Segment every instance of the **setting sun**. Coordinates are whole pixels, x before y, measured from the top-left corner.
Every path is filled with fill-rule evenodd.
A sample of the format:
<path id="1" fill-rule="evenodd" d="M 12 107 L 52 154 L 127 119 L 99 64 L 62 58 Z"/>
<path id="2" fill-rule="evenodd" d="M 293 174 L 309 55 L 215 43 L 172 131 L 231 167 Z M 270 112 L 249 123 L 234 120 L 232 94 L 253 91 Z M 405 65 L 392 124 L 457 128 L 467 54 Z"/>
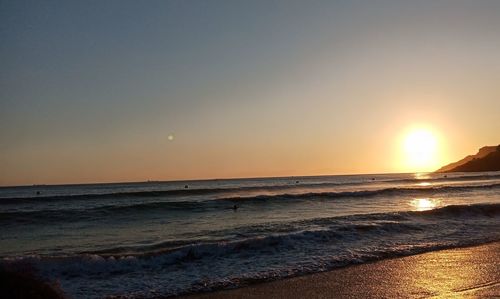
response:
<path id="1" fill-rule="evenodd" d="M 436 167 L 437 163 L 437 150 L 438 144 L 436 136 L 429 130 L 425 129 L 416 129 L 407 134 L 404 140 L 405 164 L 414 171 L 429 171 Z"/>
<path id="2" fill-rule="evenodd" d="M 251 298 L 286 298 L 333 297 L 342 298 L 484 297 L 500 295 L 500 87 L 500 1 L 419 0 L 351 1 L 122 1 L 0 1 L 0 170 L 0 298 Z"/>

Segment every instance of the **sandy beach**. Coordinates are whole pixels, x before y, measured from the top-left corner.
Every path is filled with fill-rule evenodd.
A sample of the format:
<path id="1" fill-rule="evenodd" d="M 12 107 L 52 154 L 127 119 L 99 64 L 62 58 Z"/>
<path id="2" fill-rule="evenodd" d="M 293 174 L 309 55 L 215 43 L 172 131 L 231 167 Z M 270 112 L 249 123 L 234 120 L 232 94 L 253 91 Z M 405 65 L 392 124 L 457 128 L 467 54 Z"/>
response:
<path id="1" fill-rule="evenodd" d="M 406 257 L 383 260 L 372 263 L 356 265 L 326 272 L 248 286 L 242 288 L 181 297 L 193 299 L 228 298 L 430 298 L 500 298 L 500 242 L 477 246 L 437 251 Z"/>

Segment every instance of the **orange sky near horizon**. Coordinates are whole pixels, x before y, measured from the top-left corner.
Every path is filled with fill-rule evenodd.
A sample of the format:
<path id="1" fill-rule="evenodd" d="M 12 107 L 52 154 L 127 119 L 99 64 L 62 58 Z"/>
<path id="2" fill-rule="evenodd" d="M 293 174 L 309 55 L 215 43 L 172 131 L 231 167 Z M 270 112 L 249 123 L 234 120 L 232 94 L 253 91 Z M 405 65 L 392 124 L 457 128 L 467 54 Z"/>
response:
<path id="1" fill-rule="evenodd" d="M 0 12 L 0 58 L 4 63 L 0 84 L 0 185 L 53 184 L 256 177 L 431 171 L 476 152 L 482 146 L 500 144 L 500 119 L 500 2 L 477 1 L 389 1 L 357 3 L 331 1 L 310 3 L 266 2 L 165 3 L 121 3 L 119 7 L 103 3 L 43 3 L 24 5 L 14 2 L 6 4 Z M 415 128 L 424 128 L 436 138 L 436 149 L 425 164 L 409 156 L 404 142 Z"/>

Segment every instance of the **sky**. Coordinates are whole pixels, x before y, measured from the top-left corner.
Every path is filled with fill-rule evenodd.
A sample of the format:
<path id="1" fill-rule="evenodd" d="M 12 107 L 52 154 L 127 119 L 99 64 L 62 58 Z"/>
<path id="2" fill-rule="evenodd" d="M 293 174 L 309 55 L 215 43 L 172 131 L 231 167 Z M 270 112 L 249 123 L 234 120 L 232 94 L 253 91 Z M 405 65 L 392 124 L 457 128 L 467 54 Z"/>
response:
<path id="1" fill-rule="evenodd" d="M 428 171 L 476 152 L 482 146 L 500 144 L 500 1 L 378 1 L 102 1 L 6 1 L 0 0 L 0 185 L 48 184 L 191 179 Z M 435 164 L 416 170 L 404 163 L 403 140 L 414 128 L 426 128 L 436 139 Z"/>

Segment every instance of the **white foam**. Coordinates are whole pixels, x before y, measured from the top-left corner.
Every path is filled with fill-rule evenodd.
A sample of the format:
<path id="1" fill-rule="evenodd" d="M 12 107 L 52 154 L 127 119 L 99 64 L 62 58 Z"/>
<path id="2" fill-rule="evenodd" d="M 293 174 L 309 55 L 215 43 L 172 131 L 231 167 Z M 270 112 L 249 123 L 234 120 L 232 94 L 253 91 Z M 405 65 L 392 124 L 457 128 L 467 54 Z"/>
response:
<path id="1" fill-rule="evenodd" d="M 308 224 L 309 229 L 255 236 L 228 242 L 200 243 L 162 251 L 133 256 L 122 255 L 108 256 L 93 254 L 52 258 L 36 256 L 4 259 L 1 263 L 8 265 L 27 263 L 35 267 L 45 279 L 59 281 L 63 289 L 73 298 L 97 298 L 113 295 L 138 295 L 142 296 L 173 295 L 189 292 L 237 286 L 248 280 L 277 278 L 326 270 L 347 264 L 360 263 L 386 257 L 410 254 L 437 249 L 485 242 L 500 239 L 498 228 L 500 221 L 500 204 L 484 204 L 467 206 L 451 206 L 424 212 L 409 212 L 363 215 L 313 220 Z"/>

